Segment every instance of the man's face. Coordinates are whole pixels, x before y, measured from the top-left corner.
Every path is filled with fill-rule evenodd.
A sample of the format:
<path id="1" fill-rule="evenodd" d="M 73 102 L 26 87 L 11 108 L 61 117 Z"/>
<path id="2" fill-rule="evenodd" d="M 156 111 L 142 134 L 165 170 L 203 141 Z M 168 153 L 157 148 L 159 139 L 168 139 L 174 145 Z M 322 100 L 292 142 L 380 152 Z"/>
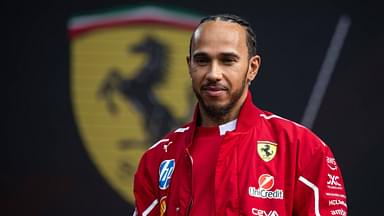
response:
<path id="1" fill-rule="evenodd" d="M 191 53 L 189 58 L 187 58 L 193 89 L 200 103 L 201 108 L 203 108 L 206 113 L 212 117 L 219 117 L 225 115 L 229 112 L 236 106 L 241 106 L 246 97 L 247 91 L 247 83 L 252 80 L 256 75 L 259 64 L 259 56 L 248 58 L 248 50 L 246 42 L 246 30 L 241 26 L 235 23 L 220 21 L 209 21 L 201 24 L 194 34 L 191 44 Z"/>

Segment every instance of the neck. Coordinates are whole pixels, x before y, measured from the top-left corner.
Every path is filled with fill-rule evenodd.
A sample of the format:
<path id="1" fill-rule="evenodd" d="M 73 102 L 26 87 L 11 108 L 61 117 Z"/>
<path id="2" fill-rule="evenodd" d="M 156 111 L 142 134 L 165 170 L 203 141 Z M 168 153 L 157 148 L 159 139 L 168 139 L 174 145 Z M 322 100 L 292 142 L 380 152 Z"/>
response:
<path id="1" fill-rule="evenodd" d="M 225 115 L 212 117 L 212 116 L 207 115 L 204 110 L 200 108 L 201 118 L 201 126 L 206 127 L 213 127 L 218 126 L 222 124 L 224 124 L 237 118 L 238 114 L 239 114 L 239 110 L 236 112 L 231 112 Z"/>

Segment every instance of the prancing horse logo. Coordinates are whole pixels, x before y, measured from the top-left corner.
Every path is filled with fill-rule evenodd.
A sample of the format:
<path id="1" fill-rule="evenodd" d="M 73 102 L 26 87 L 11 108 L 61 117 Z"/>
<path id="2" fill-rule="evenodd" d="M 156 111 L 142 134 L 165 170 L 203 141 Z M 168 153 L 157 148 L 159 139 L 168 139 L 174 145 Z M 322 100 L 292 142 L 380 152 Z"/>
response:
<path id="1" fill-rule="evenodd" d="M 118 93 L 122 94 L 126 100 L 129 100 L 135 107 L 137 111 L 141 114 L 144 119 L 144 127 L 147 132 L 147 137 L 150 139 L 143 142 L 149 146 L 161 138 L 165 133 L 169 131 L 177 125 L 177 121 L 176 120 L 169 111 L 157 98 L 153 91 L 153 87 L 164 80 L 167 71 L 168 55 L 167 47 L 155 38 L 148 35 L 139 43 L 129 49 L 128 52 L 141 53 L 147 55 L 148 59 L 142 68 L 135 72 L 136 76 L 130 80 L 123 77 L 121 72 L 116 69 L 111 69 L 103 81 L 99 91 L 99 96 L 107 102 L 108 111 L 114 114 L 118 112 L 117 106 L 113 99 L 113 94 Z M 135 141 L 127 141 L 131 143 Z"/>
<path id="2" fill-rule="evenodd" d="M 142 154 L 161 137 L 167 132 L 178 126 L 179 121 L 185 121 L 191 117 L 194 99 L 185 59 L 188 49 L 190 36 L 201 17 L 150 5 L 130 8 L 102 13 L 83 15 L 71 18 L 68 23 L 71 40 L 71 94 L 74 115 L 81 139 L 87 154 L 106 181 L 113 188 L 129 203 L 134 204 L 133 185 L 133 177 Z"/>
<path id="3" fill-rule="evenodd" d="M 277 144 L 272 142 L 266 141 L 258 141 L 257 144 L 257 150 L 258 154 L 263 161 L 268 162 L 272 160 L 275 156 L 277 151 Z"/>

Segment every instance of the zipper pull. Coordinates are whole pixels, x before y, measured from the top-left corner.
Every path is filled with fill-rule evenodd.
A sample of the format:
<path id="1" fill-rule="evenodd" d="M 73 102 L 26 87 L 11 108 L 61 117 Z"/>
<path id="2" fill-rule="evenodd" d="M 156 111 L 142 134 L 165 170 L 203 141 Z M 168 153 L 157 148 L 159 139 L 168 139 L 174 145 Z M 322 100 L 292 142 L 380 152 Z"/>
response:
<path id="1" fill-rule="evenodd" d="M 189 215 L 193 204 L 193 200 L 191 197 L 191 199 L 188 206 L 186 213 L 186 215 Z"/>

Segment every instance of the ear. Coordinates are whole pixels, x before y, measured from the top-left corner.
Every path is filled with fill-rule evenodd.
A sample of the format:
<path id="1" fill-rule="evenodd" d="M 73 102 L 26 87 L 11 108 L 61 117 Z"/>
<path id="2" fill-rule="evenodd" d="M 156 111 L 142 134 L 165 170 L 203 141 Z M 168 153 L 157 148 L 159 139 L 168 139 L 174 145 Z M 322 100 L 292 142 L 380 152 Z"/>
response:
<path id="1" fill-rule="evenodd" d="M 191 72 L 190 74 L 191 69 L 190 71 L 191 65 L 191 59 L 189 55 L 187 55 L 186 58 L 186 63 L 187 61 L 189 75 L 191 76 Z"/>
<path id="2" fill-rule="evenodd" d="M 261 59 L 259 55 L 254 55 L 256 56 L 251 57 L 249 65 L 247 77 L 247 81 L 249 82 L 254 80 L 257 74 L 260 67 L 261 61 Z"/>
<path id="3" fill-rule="evenodd" d="M 190 66 L 190 56 L 188 56 L 190 55 L 186 56 L 186 61 L 188 66 Z"/>

